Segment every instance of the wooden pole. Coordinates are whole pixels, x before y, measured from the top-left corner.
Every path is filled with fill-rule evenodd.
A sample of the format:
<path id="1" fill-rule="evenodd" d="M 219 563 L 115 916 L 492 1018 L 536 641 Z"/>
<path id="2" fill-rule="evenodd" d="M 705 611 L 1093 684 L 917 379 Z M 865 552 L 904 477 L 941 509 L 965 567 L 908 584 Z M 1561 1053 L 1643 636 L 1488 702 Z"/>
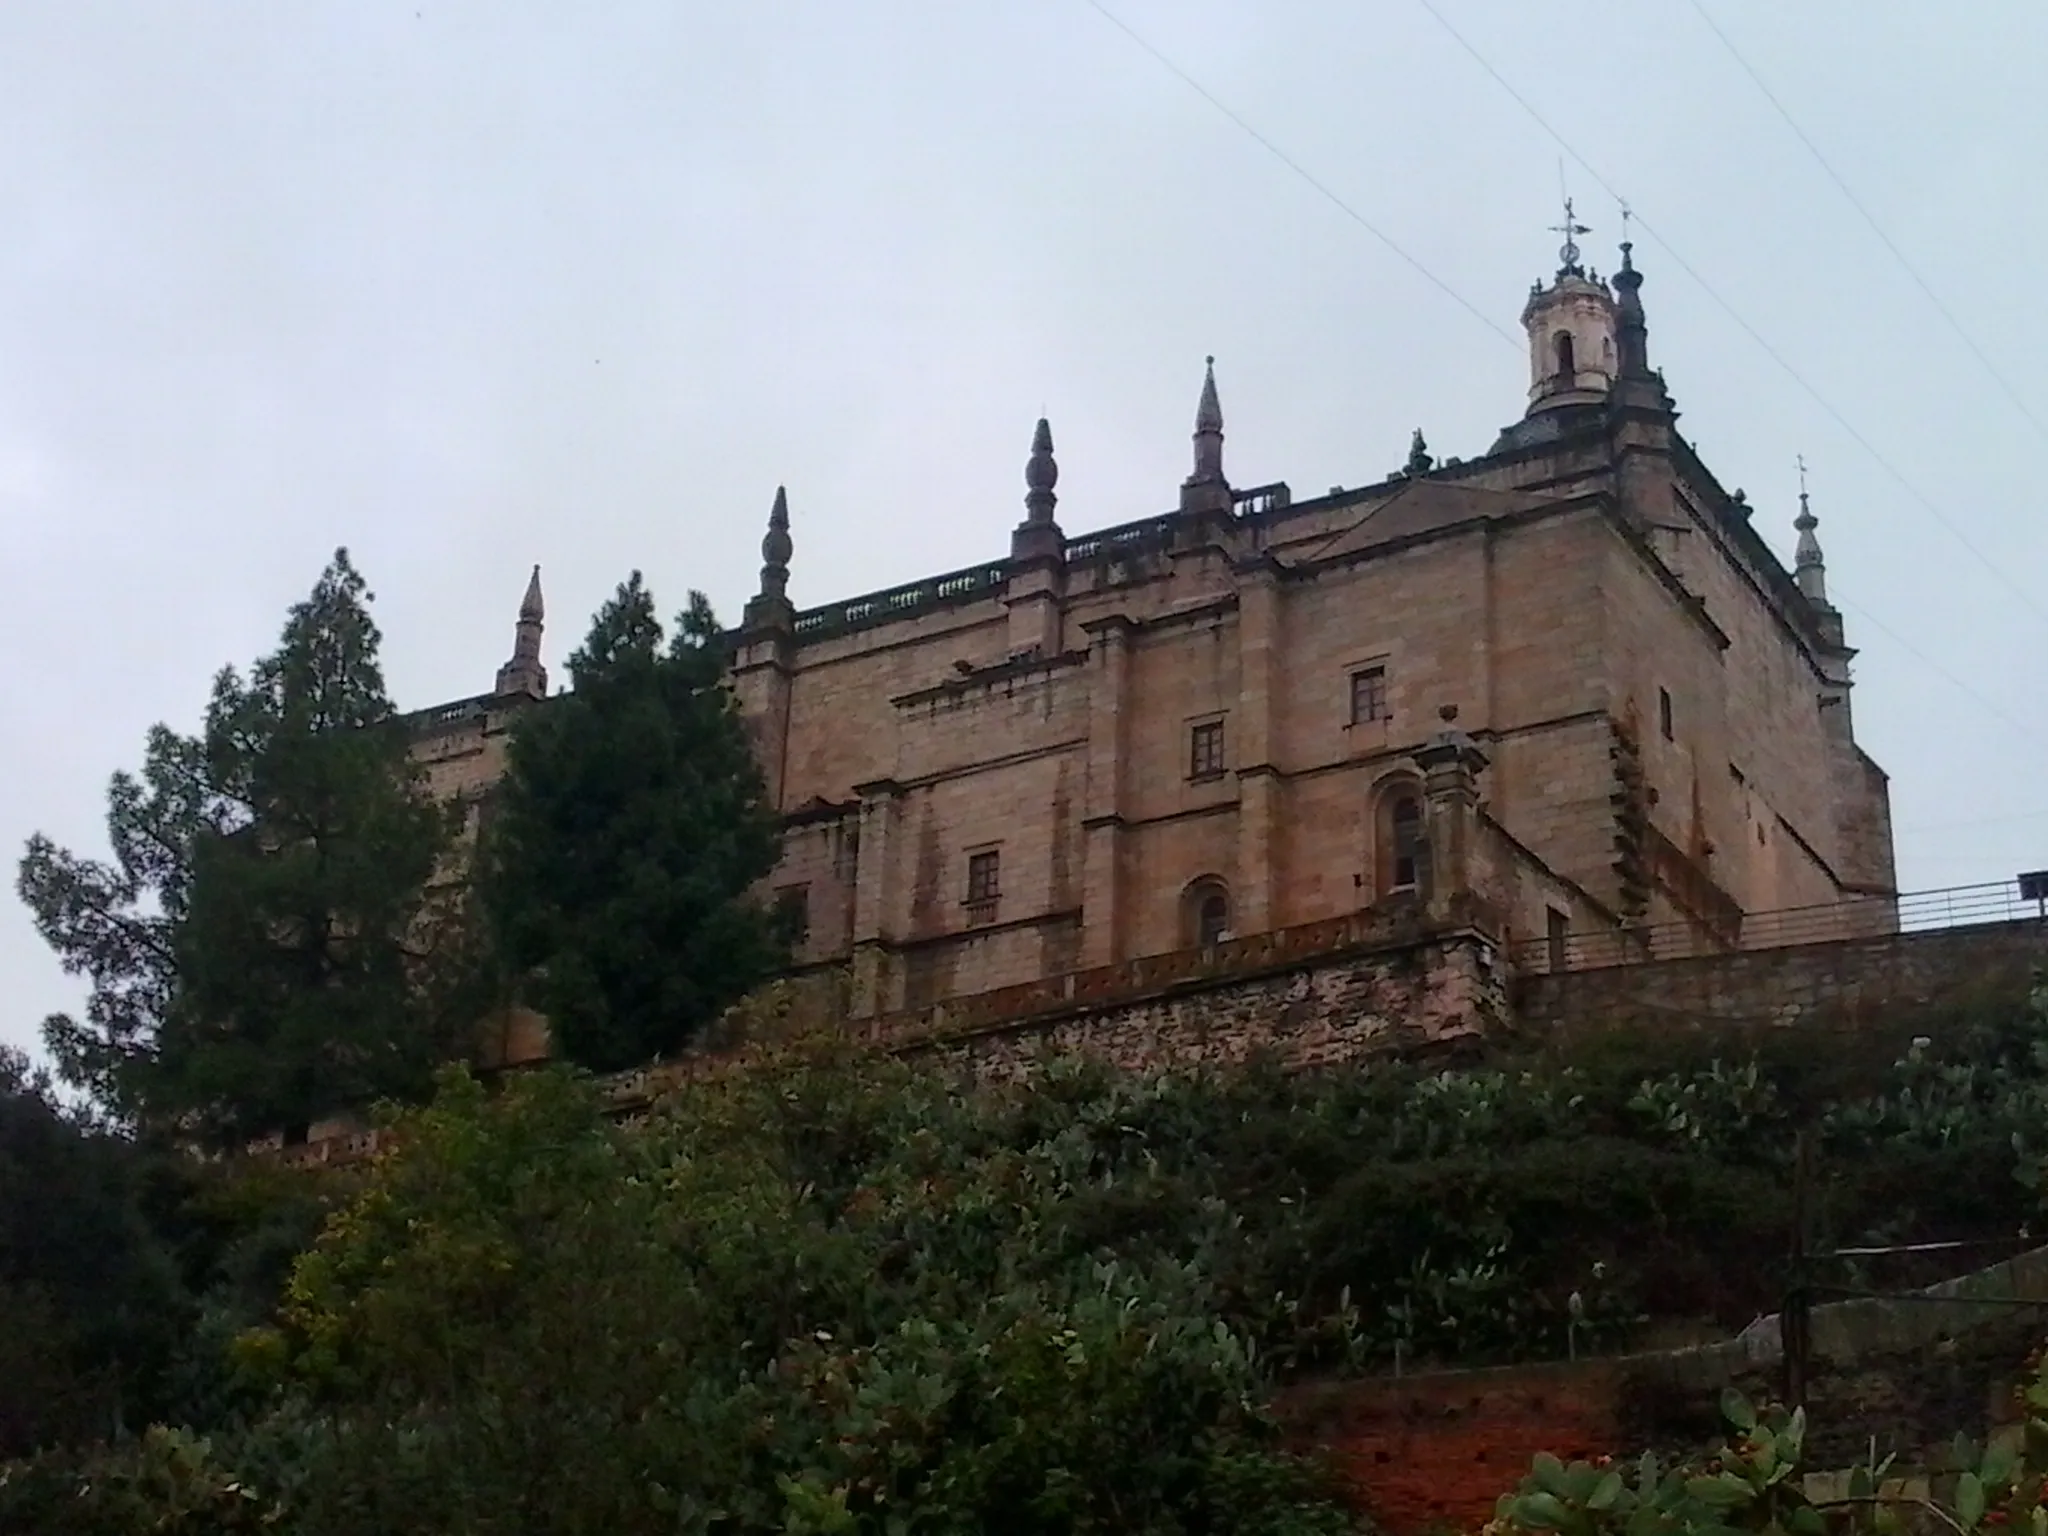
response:
<path id="1" fill-rule="evenodd" d="M 1784 1371 L 1784 1390 L 1787 1408 L 1797 1409 L 1805 1405 L 1808 1382 L 1811 1297 L 1808 1248 L 1813 1172 L 1813 1144 L 1810 1129 L 1803 1126 L 1796 1134 L 1794 1156 L 1793 1210 L 1788 1285 L 1781 1316 L 1781 1337 Z"/>

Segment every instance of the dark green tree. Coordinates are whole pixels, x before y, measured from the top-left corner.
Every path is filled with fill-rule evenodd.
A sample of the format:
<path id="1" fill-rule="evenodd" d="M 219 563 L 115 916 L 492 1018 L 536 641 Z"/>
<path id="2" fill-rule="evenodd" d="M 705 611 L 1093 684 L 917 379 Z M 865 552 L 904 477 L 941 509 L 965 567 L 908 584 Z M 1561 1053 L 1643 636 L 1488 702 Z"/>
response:
<path id="1" fill-rule="evenodd" d="M 175 1347 L 184 1312 L 175 1266 L 146 1219 L 148 1157 L 136 1144 L 59 1103 L 21 1055 L 0 1045 L 0 1312 L 8 1321 L 0 1333 L 0 1460 L 54 1445 L 99 1440 L 126 1423 L 133 1427 L 155 1405 L 166 1364 Z"/>
<path id="2" fill-rule="evenodd" d="M 175 935 L 186 909 L 191 875 L 191 848 L 207 812 L 201 742 L 157 725 L 149 732 L 141 775 L 116 772 L 109 787 L 107 823 L 111 862 L 80 858 L 38 833 L 29 839 L 16 888 L 67 972 L 90 981 L 84 1019 L 54 1014 L 43 1022 L 44 1041 L 64 1080 L 87 1091 L 96 1103 L 119 1115 L 136 1116 L 152 1088 L 158 1035 L 176 990 Z"/>
<path id="3" fill-rule="evenodd" d="M 187 739 L 161 726 L 152 731 L 140 778 L 117 773 L 108 797 L 112 863 L 81 859 L 39 835 L 30 840 L 17 887 L 68 970 L 89 977 L 93 990 L 84 1021 L 58 1015 L 44 1026 L 59 1071 L 129 1118 L 229 1145 L 383 1096 L 413 1096 L 428 1087 L 434 1067 L 460 1050 L 466 1000 L 447 995 L 465 927 L 456 885 L 442 879 L 459 813 L 432 801 L 384 690 L 366 584 L 340 550 L 309 596 L 290 611 L 278 649 L 242 676 L 230 667 L 217 677 L 201 735 Z"/>
<path id="4" fill-rule="evenodd" d="M 748 895 L 777 861 L 778 830 L 743 722 L 723 678 L 725 656 L 718 625 L 703 595 L 694 591 L 667 644 L 651 596 L 636 571 L 596 616 L 586 642 L 568 661 L 574 692 L 524 715 L 510 743 L 507 772 L 487 815 L 479 877 L 481 901 L 504 963 L 524 978 L 528 998 L 548 1016 L 558 1052 L 596 1071 L 644 1062 L 681 1044 L 788 958 L 782 923 Z"/>

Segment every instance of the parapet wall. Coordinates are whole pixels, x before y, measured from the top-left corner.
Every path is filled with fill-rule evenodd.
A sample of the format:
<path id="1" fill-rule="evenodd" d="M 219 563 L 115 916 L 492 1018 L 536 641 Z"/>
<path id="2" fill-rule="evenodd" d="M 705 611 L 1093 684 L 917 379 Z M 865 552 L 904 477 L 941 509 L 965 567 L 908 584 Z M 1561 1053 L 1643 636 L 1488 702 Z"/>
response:
<path id="1" fill-rule="evenodd" d="M 841 1024 L 900 1054 L 944 1054 L 996 1079 L 1022 1075 L 1047 1056 L 1079 1052 L 1127 1069 L 1234 1064 L 1265 1054 L 1296 1067 L 1477 1044 L 1509 1023 L 1507 975 L 1488 910 L 1464 898 L 1434 908 L 1410 902 L 1197 949 L 1135 959 L 866 1020 L 845 1020 L 844 975 L 818 967 L 801 982 L 780 983 L 780 999 L 740 1005 L 735 1014 L 773 1013 L 775 1026 Z M 614 1075 L 603 1082 L 607 1097 L 620 1113 L 631 1113 L 735 1053 L 724 1030 L 715 1028 L 699 1050 L 672 1061 Z M 356 1162 L 377 1150 L 381 1134 L 338 1119 L 325 1136 L 301 1147 L 266 1149 L 290 1162 L 309 1165 Z M 507 1065 L 529 1065 L 545 1058 L 538 1049 L 506 1051 Z M 534 1040 L 541 1025 L 530 1017 L 516 1021 Z M 735 1019 L 741 1041 L 748 1021 Z"/>
<path id="2" fill-rule="evenodd" d="M 2048 965 L 2048 921 L 2028 919 L 1524 976 L 1514 986 L 1513 1005 L 1518 1024 L 1534 1034 L 1553 1035 L 1587 1025 L 1647 1029 L 1703 1022 L 1751 1025 L 1850 1023 L 1881 1014 L 1894 1019 L 1918 1010 L 2016 1004 L 2027 996 L 2036 968 Z"/>
<path id="3" fill-rule="evenodd" d="M 993 1077 L 1015 1076 L 1046 1055 L 1078 1051 L 1126 1068 L 1231 1064 L 1265 1053 L 1297 1068 L 1481 1042 L 1505 1030 L 1552 1039 L 1585 1028 L 1671 1029 L 1706 1022 L 1746 1025 L 1849 1024 L 1923 1010 L 2020 1005 L 2048 956 L 2048 922 L 2035 919 L 1527 976 L 1511 981 L 1490 907 L 1474 897 L 1437 906 L 1400 904 L 1194 950 L 1144 957 L 847 1024 L 899 1053 L 942 1053 L 974 1063 Z M 615 1077 L 606 1087 L 622 1111 L 646 1102 L 724 1054 L 709 1052 Z M 337 1122 L 329 1137 L 283 1154 L 294 1162 L 351 1161 L 374 1148 L 376 1136 Z M 803 1012 L 815 1023 L 844 1018 L 835 971 L 820 967 L 807 984 Z M 536 1048 L 493 1059 L 538 1060 Z"/>
<path id="4" fill-rule="evenodd" d="M 1127 1069 L 1229 1065 L 1267 1054 L 1290 1067 L 1311 1067 L 1383 1054 L 1409 1054 L 1479 1040 L 1506 1024 L 1506 982 L 1493 942 L 1476 930 L 1456 930 L 1369 942 L 1304 959 L 1287 959 L 1262 968 L 1173 976 L 1094 1001 L 1078 1000 L 1034 1016 L 893 1036 L 888 1043 L 905 1052 L 942 1051 L 992 1078 L 1021 1075 L 1046 1056 L 1081 1053 Z"/>

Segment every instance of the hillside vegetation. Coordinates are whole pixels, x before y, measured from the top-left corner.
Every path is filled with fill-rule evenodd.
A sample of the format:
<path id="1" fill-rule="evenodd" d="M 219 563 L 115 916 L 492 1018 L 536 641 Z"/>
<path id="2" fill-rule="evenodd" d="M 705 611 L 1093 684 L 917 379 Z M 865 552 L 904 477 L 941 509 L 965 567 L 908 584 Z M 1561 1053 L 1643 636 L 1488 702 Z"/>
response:
<path id="1" fill-rule="evenodd" d="M 351 1175 L 257 1179 L 217 1169 L 166 1196 L 161 1175 L 124 1196 L 99 1172 L 77 1199 L 122 1201 L 139 1277 L 174 1273 L 183 1289 L 146 1340 L 79 1326 L 51 1364 L 118 1385 L 120 1436 L 70 1420 L 20 1432 L 16 1449 L 43 1452 L 0 1477 L 0 1528 L 46 1529 L 53 1508 L 109 1531 L 253 1528 L 299 1532 L 1333 1530 L 1345 1525 L 1317 1472 L 1284 1453 L 1262 1404 L 1282 1379 L 1434 1361 L 1475 1362 L 1618 1348 L 1672 1317 L 1740 1323 L 1777 1303 L 1789 1233 L 1793 1136 L 1804 1126 L 1817 1146 L 1820 1238 L 2013 1236 L 2038 1213 L 2037 1148 L 2048 1141 L 2048 997 L 2025 1013 L 1893 1042 L 1874 1034 L 1590 1039 L 1556 1051 L 1466 1066 L 1378 1063 L 1292 1077 L 1261 1066 L 1226 1074 L 1129 1074 L 1063 1060 L 1022 1086 L 982 1086 L 940 1062 L 907 1062 L 831 1041 L 769 1049 L 680 1090 L 640 1122 L 610 1121 L 589 1081 L 557 1068 L 486 1087 L 458 1074 L 396 1124 L 395 1150 Z M 8 1271 L 0 1281 L 62 1321 L 74 1279 Z M 10 1113 L 30 1113 L 33 1085 L 15 1083 Z"/>

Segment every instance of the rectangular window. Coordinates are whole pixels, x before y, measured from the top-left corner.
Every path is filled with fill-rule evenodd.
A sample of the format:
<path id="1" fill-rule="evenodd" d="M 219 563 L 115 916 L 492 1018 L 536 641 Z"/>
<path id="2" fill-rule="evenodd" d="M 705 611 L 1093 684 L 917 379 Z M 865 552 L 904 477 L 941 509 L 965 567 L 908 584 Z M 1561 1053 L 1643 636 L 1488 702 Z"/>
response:
<path id="1" fill-rule="evenodd" d="M 1221 720 L 1195 724 L 1191 729 L 1190 741 L 1189 778 L 1197 780 L 1220 776 L 1224 771 L 1224 728 Z"/>
<path id="2" fill-rule="evenodd" d="M 966 901 L 970 904 L 994 903 L 1000 895 L 1000 854 L 998 850 L 985 850 L 970 854 L 968 859 Z"/>
<path id="3" fill-rule="evenodd" d="M 1000 889 L 1000 855 L 997 849 L 985 849 L 969 853 L 967 863 L 967 882 L 964 906 L 967 926 L 978 927 L 994 923 L 998 918 Z"/>
<path id="4" fill-rule="evenodd" d="M 1372 666 L 1353 673 L 1350 682 L 1350 722 L 1354 725 L 1387 719 L 1387 685 L 1385 666 Z"/>
<path id="5" fill-rule="evenodd" d="M 1567 913 L 1550 907 L 1546 913 L 1547 929 L 1546 936 L 1548 956 L 1548 969 L 1554 973 L 1562 972 L 1568 969 L 1568 948 L 1569 918 Z"/>
<path id="6" fill-rule="evenodd" d="M 1659 715 L 1661 735 L 1667 740 L 1675 740 L 1673 703 L 1669 690 L 1659 687 Z"/>
<path id="7" fill-rule="evenodd" d="M 799 947 L 808 941 L 810 925 L 808 886 L 803 883 L 779 888 L 775 895 L 775 908 L 791 944 Z"/>

